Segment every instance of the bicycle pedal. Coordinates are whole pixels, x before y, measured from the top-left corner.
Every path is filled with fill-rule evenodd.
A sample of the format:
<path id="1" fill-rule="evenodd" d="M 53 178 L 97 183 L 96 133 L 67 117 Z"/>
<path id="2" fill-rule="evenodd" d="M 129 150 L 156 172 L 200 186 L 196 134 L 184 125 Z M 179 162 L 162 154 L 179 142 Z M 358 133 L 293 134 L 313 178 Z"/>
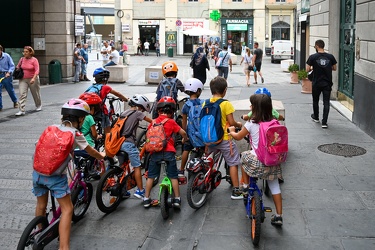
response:
<path id="1" fill-rule="evenodd" d="M 267 212 L 272 212 L 272 209 L 269 207 L 264 207 L 264 211 Z"/>

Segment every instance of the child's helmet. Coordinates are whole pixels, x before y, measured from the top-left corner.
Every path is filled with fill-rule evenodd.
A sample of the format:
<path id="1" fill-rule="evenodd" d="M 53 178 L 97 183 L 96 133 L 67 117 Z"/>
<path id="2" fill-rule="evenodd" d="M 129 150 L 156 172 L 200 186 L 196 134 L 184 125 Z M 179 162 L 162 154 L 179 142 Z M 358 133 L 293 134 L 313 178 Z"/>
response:
<path id="1" fill-rule="evenodd" d="M 103 81 L 107 82 L 110 76 L 110 72 L 102 67 L 95 69 L 94 73 L 93 74 L 94 79 L 95 77 L 95 81 L 99 83 L 99 82 L 103 82 Z"/>
<path id="2" fill-rule="evenodd" d="M 185 91 L 186 92 L 188 91 L 196 93 L 198 90 L 199 89 L 203 90 L 203 84 L 199 79 L 195 78 L 191 78 L 187 80 L 184 85 Z"/>
<path id="3" fill-rule="evenodd" d="M 264 87 L 265 88 L 259 88 L 253 93 L 256 94 L 265 94 L 270 97 L 271 97 L 271 93 L 268 89 Z"/>
<path id="4" fill-rule="evenodd" d="M 62 106 L 61 114 L 64 115 L 71 115 L 79 117 L 83 117 L 89 114 L 90 112 L 90 108 L 88 104 L 84 101 L 80 99 L 76 99 L 75 98 L 71 99 L 66 103 Z"/>
<path id="5" fill-rule="evenodd" d="M 169 72 L 173 72 L 177 74 L 178 70 L 178 68 L 175 62 L 169 61 L 168 61 L 162 64 L 162 71 L 163 75 L 165 75 Z"/>
<path id="6" fill-rule="evenodd" d="M 174 111 L 176 110 L 176 104 L 175 100 L 171 97 L 169 96 L 165 96 L 163 97 L 158 101 L 157 105 L 157 109 L 161 108 L 165 108 L 168 107 Z"/>
<path id="7" fill-rule="evenodd" d="M 79 96 L 79 100 L 80 99 L 84 101 L 89 105 L 94 105 L 101 104 L 102 102 L 102 100 L 96 93 L 92 92 L 85 92 Z"/>
<path id="8" fill-rule="evenodd" d="M 148 112 L 150 112 L 150 105 L 149 100 L 146 96 L 137 94 L 130 98 L 129 105 L 132 106 L 138 106 L 142 108 Z"/>

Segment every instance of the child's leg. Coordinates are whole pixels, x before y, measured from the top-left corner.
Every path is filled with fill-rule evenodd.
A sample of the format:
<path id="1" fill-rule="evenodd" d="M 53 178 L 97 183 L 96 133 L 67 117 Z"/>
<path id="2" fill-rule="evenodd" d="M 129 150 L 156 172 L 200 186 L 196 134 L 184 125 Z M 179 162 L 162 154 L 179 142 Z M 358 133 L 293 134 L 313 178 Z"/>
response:
<path id="1" fill-rule="evenodd" d="M 249 177 L 242 167 L 241 168 L 241 172 L 242 176 L 243 184 L 248 185 L 249 185 Z"/>
<path id="2" fill-rule="evenodd" d="M 189 153 L 191 151 L 184 150 L 182 154 L 181 160 L 180 171 L 184 171 L 185 169 L 186 164 L 188 159 Z"/>
<path id="3" fill-rule="evenodd" d="M 136 167 L 134 169 L 134 175 L 137 186 L 139 190 L 143 190 L 143 186 L 142 179 L 141 170 L 140 166 Z"/>
<path id="4" fill-rule="evenodd" d="M 49 195 L 48 191 L 47 193 L 41 196 L 37 197 L 37 203 L 35 211 L 35 216 L 45 216 L 46 212 L 46 209 L 48 201 L 48 193 Z"/>
<path id="5" fill-rule="evenodd" d="M 278 215 L 282 215 L 282 198 L 281 193 L 280 186 L 278 182 L 278 179 L 274 179 L 276 180 L 267 180 L 268 184 L 269 187 L 273 197 L 274 203 L 276 208 L 276 212 Z"/>
<path id="6" fill-rule="evenodd" d="M 71 223 L 73 211 L 73 206 L 71 200 L 70 194 L 69 194 L 65 196 L 57 199 L 61 209 L 61 217 L 59 225 L 59 239 L 60 245 L 59 243 L 60 250 L 64 250 L 69 249 Z"/>
<path id="7" fill-rule="evenodd" d="M 238 171 L 238 167 L 236 164 L 235 166 L 231 166 L 229 167 L 230 169 L 230 176 L 232 181 L 233 187 L 239 187 L 239 182 Z"/>
<path id="8" fill-rule="evenodd" d="M 175 198 L 176 197 L 180 197 L 180 193 L 179 188 L 178 179 L 172 178 L 171 179 L 172 185 Z"/>
<path id="9" fill-rule="evenodd" d="M 150 198 L 150 193 L 152 189 L 154 180 L 154 178 L 151 178 L 149 177 L 146 182 L 145 194 L 145 198 Z"/>

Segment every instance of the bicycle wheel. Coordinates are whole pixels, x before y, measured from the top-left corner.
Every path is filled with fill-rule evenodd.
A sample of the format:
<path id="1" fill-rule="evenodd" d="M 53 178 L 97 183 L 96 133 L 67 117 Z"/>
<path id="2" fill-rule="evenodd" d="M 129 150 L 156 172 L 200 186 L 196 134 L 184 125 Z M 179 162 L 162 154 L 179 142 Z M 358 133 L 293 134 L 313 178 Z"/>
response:
<path id="1" fill-rule="evenodd" d="M 205 203 L 207 199 L 207 193 L 205 193 L 202 187 L 204 186 L 204 173 L 200 171 L 200 172 L 196 173 L 192 173 L 191 178 L 190 177 L 188 181 L 187 192 L 187 199 L 188 203 L 191 208 L 198 209 L 202 207 Z"/>
<path id="2" fill-rule="evenodd" d="M 71 200 L 72 198 L 73 208 L 72 222 L 77 222 L 82 219 L 84 215 L 88 209 L 92 199 L 93 191 L 93 187 L 91 183 L 86 183 L 86 190 L 80 185 L 79 185 L 72 191 Z M 84 194 L 86 191 L 86 199 L 84 195 Z"/>
<path id="3" fill-rule="evenodd" d="M 161 213 L 164 220 L 165 218 L 165 220 L 169 217 L 169 213 L 168 196 L 168 190 L 166 186 L 162 186 L 164 187 L 161 187 L 160 201 Z"/>
<path id="4" fill-rule="evenodd" d="M 33 245 L 37 237 L 42 231 L 48 227 L 49 223 L 46 217 L 44 216 L 37 216 L 28 224 L 22 234 L 17 247 L 17 250 L 32 249 L 33 249 Z M 37 225 L 41 225 L 40 227 Z"/>
<path id="5" fill-rule="evenodd" d="M 251 224 L 251 237 L 253 244 L 253 245 L 257 246 L 258 245 L 260 240 L 261 224 L 261 215 L 262 211 L 260 197 L 258 192 L 254 192 L 254 195 L 251 200 L 251 218 L 250 216 Z"/>
<path id="6" fill-rule="evenodd" d="M 126 183 L 126 179 L 121 185 L 120 180 L 121 175 L 125 172 L 120 168 L 112 168 L 107 172 L 103 175 L 98 184 L 96 192 L 96 199 L 97 205 L 100 210 L 105 213 L 110 213 L 114 211 L 122 200 L 122 188 Z"/>

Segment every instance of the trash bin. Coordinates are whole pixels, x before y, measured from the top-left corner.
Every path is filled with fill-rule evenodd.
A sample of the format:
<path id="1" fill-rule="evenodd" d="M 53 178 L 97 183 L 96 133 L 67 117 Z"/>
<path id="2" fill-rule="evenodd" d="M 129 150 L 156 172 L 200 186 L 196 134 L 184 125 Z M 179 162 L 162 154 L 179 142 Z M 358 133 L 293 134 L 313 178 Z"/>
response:
<path id="1" fill-rule="evenodd" d="M 60 83 L 62 82 L 62 75 L 61 62 L 57 60 L 52 60 L 48 65 L 49 80 L 49 84 Z"/>
<path id="2" fill-rule="evenodd" d="M 168 57 L 173 57 L 173 47 L 168 47 Z"/>

